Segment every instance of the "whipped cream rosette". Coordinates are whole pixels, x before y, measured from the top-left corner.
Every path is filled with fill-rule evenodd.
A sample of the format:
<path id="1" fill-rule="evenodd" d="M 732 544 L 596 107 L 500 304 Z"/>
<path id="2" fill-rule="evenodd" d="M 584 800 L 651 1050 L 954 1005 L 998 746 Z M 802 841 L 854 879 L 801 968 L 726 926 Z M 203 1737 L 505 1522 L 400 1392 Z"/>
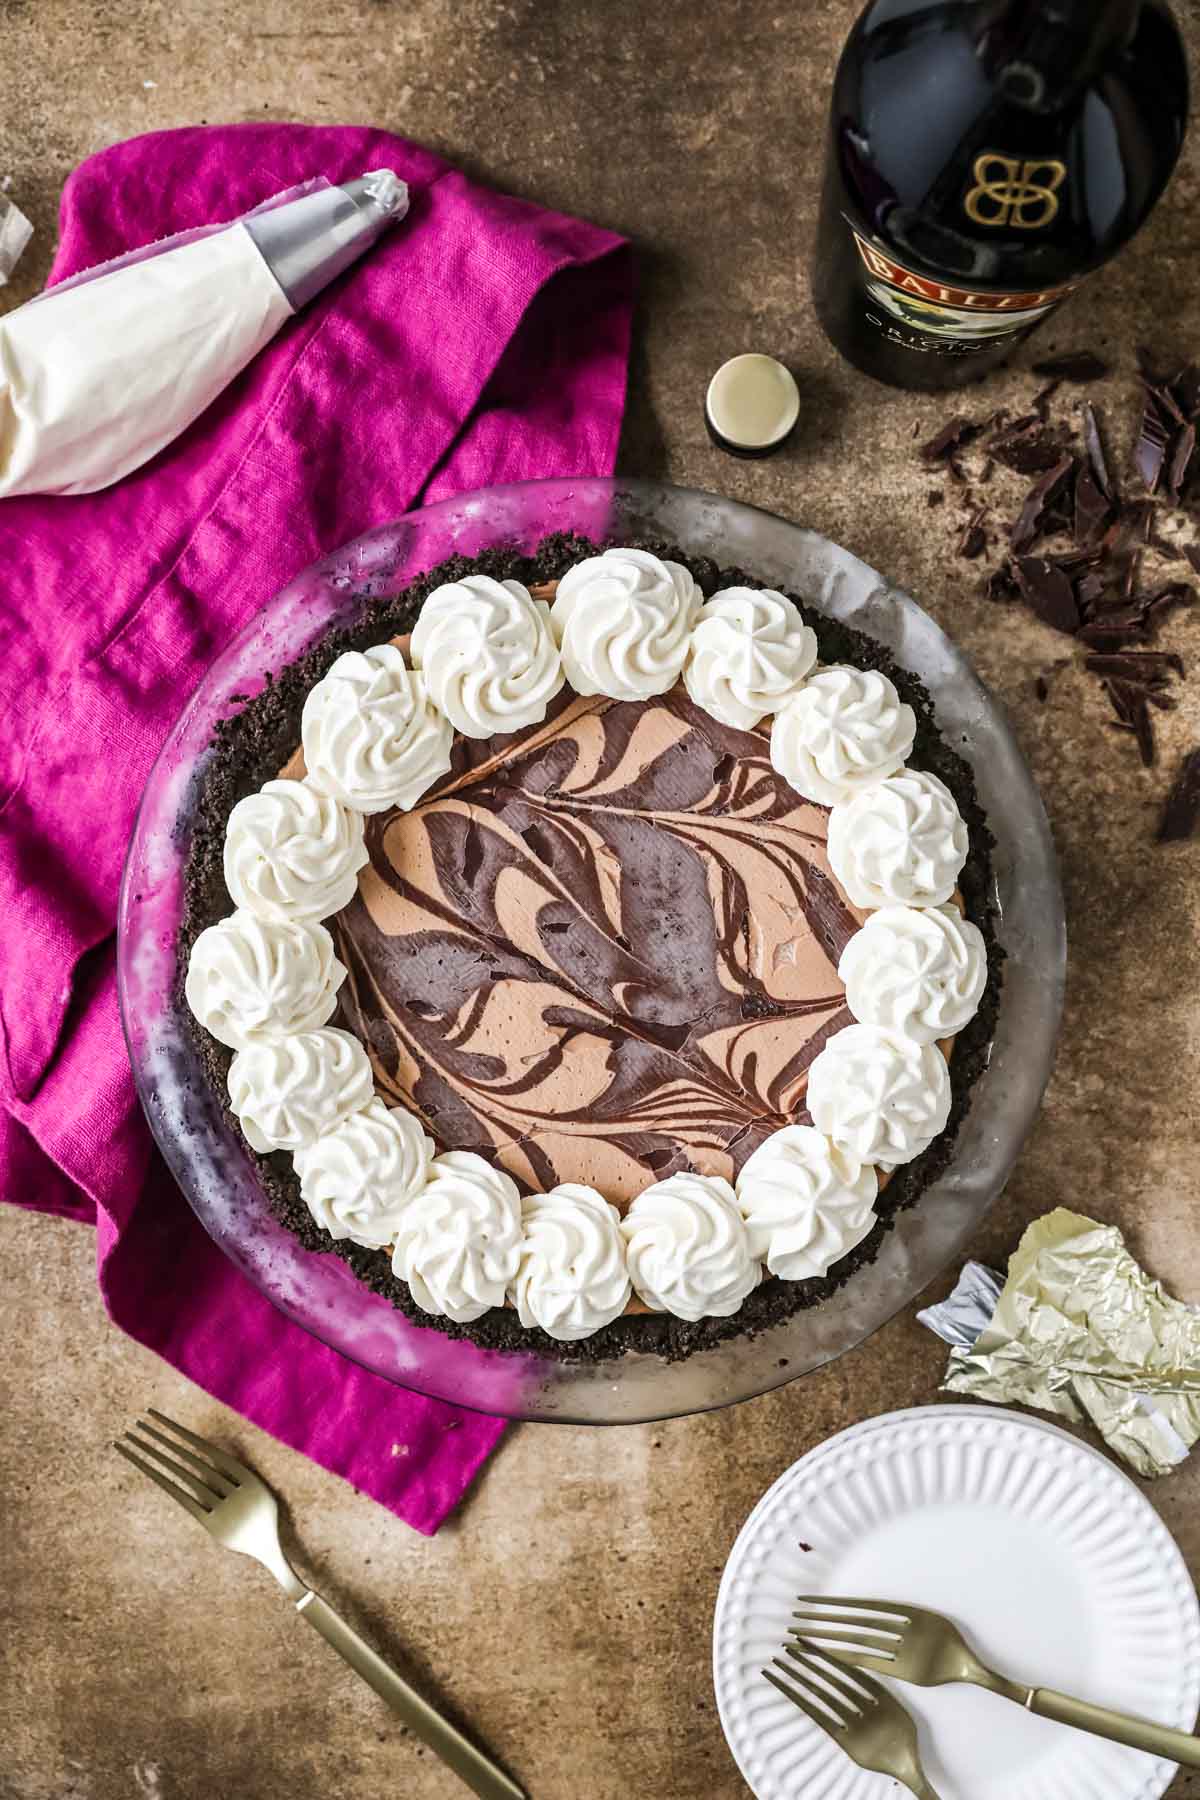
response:
<path id="1" fill-rule="evenodd" d="M 547 1192 L 528 1195 L 522 1199 L 523 1238 L 518 1268 L 509 1295 L 525 1328 L 536 1326 L 558 1341 L 570 1342 L 585 1338 L 623 1314 L 632 1293 L 618 1211 L 594 1189 L 580 1183 L 561 1183 Z"/>
<path id="2" fill-rule="evenodd" d="M 300 1183 L 302 1198 L 316 1221 L 335 1239 L 347 1239 L 366 1247 L 383 1247 L 395 1241 L 405 1208 L 418 1195 L 426 1181 L 436 1147 L 415 1115 L 374 1098 L 294 1154 L 294 1164 Z"/>
<path id="3" fill-rule="evenodd" d="M 449 770 L 453 731 L 452 723 L 430 703 L 423 674 L 409 668 L 398 646 L 384 644 L 340 656 L 307 696 L 302 715 L 302 741 L 308 784 L 366 815 L 396 806 L 409 811 L 434 782 Z"/>
<path id="4" fill-rule="evenodd" d="M 762 1268 L 751 1251 L 748 1234 L 731 1185 L 722 1179 L 684 1171 L 646 1187 L 632 1202 L 622 1221 L 630 1276 L 637 1295 L 650 1307 L 693 1322 L 707 1316 L 727 1316 L 736 1311 L 761 1280 Z"/>
<path id="5" fill-rule="evenodd" d="M 902 702 L 894 685 L 882 672 L 835 666 L 817 671 L 777 714 L 771 731 L 771 762 L 779 774 L 804 797 L 827 807 L 846 801 L 901 769 L 913 747 L 916 724 L 913 708 Z"/>
<path id="6" fill-rule="evenodd" d="M 572 566 L 560 580 L 551 610 L 551 624 L 560 647 L 565 675 L 576 694 L 634 701 L 666 692 L 680 677 L 690 648 L 691 634 L 703 597 L 692 575 L 681 565 L 639 549 L 611 549 Z"/>
<path id="7" fill-rule="evenodd" d="M 745 1162 L 736 1181 L 736 1199 L 746 1224 L 752 1256 L 766 1264 L 771 1274 L 789 1281 L 822 1276 L 866 1236 L 875 1223 L 878 1180 L 874 1168 L 855 1159 L 814 1128 L 794 1124 L 772 1133 Z"/>
<path id="8" fill-rule="evenodd" d="M 702 608 L 693 631 L 683 680 L 692 699 L 720 722 L 747 731 L 766 715 L 779 712 L 798 692 L 817 659 L 817 638 L 792 600 L 774 590 L 731 587 L 718 591 Z"/>
<path id="9" fill-rule="evenodd" d="M 511 1177 L 473 1152 L 449 1151 L 432 1159 L 426 1184 L 404 1210 L 397 1230 L 392 1258 L 394 1272 L 408 1284 L 417 1305 L 427 1313 L 445 1316 L 457 1323 L 470 1323 L 492 1307 L 503 1306 L 508 1288 L 517 1279 L 523 1239 L 521 1197 Z"/>
<path id="10" fill-rule="evenodd" d="M 222 1043 L 236 1050 L 254 1039 L 278 1038 L 319 1028 L 331 1017 L 346 970 L 335 955 L 332 937 L 321 923 L 262 918 L 241 909 L 201 932 L 191 950 L 185 983 L 185 999 L 195 1018 Z"/>
<path id="11" fill-rule="evenodd" d="M 810 1066 L 806 1099 L 814 1125 L 848 1157 L 887 1169 L 895 1168 L 919 1156 L 945 1127 L 952 1099 L 948 1065 L 940 1049 L 872 1025 L 855 1024 L 833 1035 Z"/>
<path id="12" fill-rule="evenodd" d="M 832 808 L 828 831 L 828 857 L 834 874 L 854 906 L 879 909 L 889 905 L 938 906 L 951 899 L 969 850 L 967 831 L 951 793 L 935 775 L 906 768 Z"/>
<path id="13" fill-rule="evenodd" d="M 534 601 L 521 582 L 474 575 L 437 587 L 424 602 L 412 634 L 411 653 L 414 665 L 422 671 L 430 698 L 461 734 L 474 740 L 512 732 L 540 722 L 565 681 L 562 666 L 550 625 L 546 601 Z"/>
<path id="14" fill-rule="evenodd" d="M 358 1040 L 345 1031 L 328 1027 L 273 1040 L 251 1042 L 235 1054 L 228 1073 L 229 1100 L 248 1142 L 256 1150 L 302 1150 L 350 1114 L 368 1105 L 374 1096 L 371 1064 Z"/>
<path id="15" fill-rule="evenodd" d="M 892 906 L 871 914 L 843 951 L 838 970 L 850 1011 L 859 1022 L 881 1026 L 926 1045 L 951 1037 L 965 1028 L 977 1011 L 987 982 L 987 952 L 982 933 L 953 906 L 922 909 Z"/>
<path id="16" fill-rule="evenodd" d="M 321 920 L 343 908 L 356 893 L 358 872 L 368 860 L 361 815 L 303 781 L 281 779 L 268 781 L 258 792 L 239 801 L 232 810 L 227 825 L 224 852 L 224 880 L 235 905 L 265 919 Z"/>

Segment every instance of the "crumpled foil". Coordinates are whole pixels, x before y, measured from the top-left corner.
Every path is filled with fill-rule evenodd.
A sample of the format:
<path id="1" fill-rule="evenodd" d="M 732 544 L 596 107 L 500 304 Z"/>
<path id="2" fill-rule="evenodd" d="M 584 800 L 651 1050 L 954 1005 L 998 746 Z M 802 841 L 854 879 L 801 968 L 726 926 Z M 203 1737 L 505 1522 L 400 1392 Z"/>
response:
<path id="1" fill-rule="evenodd" d="M 4 194 L 0 192 L 0 285 L 6 284 L 13 272 L 33 233 L 32 224 Z"/>
<path id="2" fill-rule="evenodd" d="M 1010 1262 L 1006 1281 L 979 1263 L 969 1263 L 949 1299 L 919 1315 L 921 1321 L 953 1347 L 943 1387 L 974 1399 L 1041 1408 L 1075 1423 L 1092 1422 L 1110 1447 L 1143 1476 L 1161 1475 L 1180 1464 L 1200 1434 L 1200 1312 L 1168 1296 L 1131 1256 L 1118 1229 L 1059 1208 L 1029 1227 Z"/>

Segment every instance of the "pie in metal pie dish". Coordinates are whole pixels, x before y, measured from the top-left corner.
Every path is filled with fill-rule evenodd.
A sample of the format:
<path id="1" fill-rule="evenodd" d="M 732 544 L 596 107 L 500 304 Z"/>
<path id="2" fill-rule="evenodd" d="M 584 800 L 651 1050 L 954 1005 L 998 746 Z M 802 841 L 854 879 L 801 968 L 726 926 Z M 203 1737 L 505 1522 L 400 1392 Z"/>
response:
<path id="1" fill-rule="evenodd" d="M 987 894 L 987 842 L 966 765 L 940 741 L 918 685 L 865 638 L 808 612 L 792 597 L 657 548 L 600 547 L 559 537 L 530 558 L 497 552 L 435 571 L 383 606 L 349 646 L 334 638 L 273 683 L 273 730 L 291 716 L 290 751 L 262 768 L 267 735 L 252 703 L 225 728 L 190 866 L 186 998 L 276 1211 L 309 1246 L 335 1250 L 419 1322 L 480 1340 L 587 1356 L 636 1344 L 674 1355 L 831 1296 L 940 1167 L 986 1048 L 997 985 Z"/>

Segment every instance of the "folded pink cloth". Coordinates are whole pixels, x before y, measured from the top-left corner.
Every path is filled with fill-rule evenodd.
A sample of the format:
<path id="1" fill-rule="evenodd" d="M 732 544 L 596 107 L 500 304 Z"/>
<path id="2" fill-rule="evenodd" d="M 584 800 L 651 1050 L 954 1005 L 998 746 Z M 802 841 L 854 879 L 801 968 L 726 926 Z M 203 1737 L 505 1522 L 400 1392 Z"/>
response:
<path id="1" fill-rule="evenodd" d="M 436 1530 L 497 1440 L 502 1424 L 406 1393 L 350 1364 L 287 1321 L 235 1271 L 204 1232 L 154 1153 L 134 1092 L 118 1023 L 113 935 L 120 870 L 138 798 L 164 735 L 219 649 L 292 575 L 345 540 L 422 502 L 495 481 L 613 470 L 623 407 L 632 300 L 629 246 L 607 232 L 485 189 L 421 147 L 374 130 L 265 125 L 178 130 L 123 143 L 84 162 L 65 188 L 54 280 L 181 229 L 238 215 L 278 191 L 318 174 L 336 182 L 384 165 L 411 184 L 410 217 L 296 318 L 169 450 L 111 490 L 87 497 L 0 499 L 0 915 L 5 919 L 0 985 L 0 1195 L 18 1204 L 96 1222 L 100 1290 L 113 1321 L 257 1424 L 341 1474 L 422 1531 Z"/>

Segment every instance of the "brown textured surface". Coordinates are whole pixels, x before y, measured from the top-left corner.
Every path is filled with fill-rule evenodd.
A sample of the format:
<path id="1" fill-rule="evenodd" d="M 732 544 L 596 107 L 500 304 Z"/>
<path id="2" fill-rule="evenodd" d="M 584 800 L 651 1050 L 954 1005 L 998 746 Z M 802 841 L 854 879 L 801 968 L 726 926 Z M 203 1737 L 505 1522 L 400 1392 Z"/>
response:
<path id="1" fill-rule="evenodd" d="M 813 208 L 823 88 L 855 0 L 644 7 L 631 0 L 262 0 L 257 4 L 0 0 L 6 95 L 0 126 L 0 170 L 39 230 L 9 301 L 26 297 L 45 275 L 60 181 L 80 155 L 123 135 L 198 118 L 368 119 L 419 135 L 508 186 L 633 232 L 642 247 L 645 308 L 623 468 L 724 489 L 825 530 L 909 587 L 966 646 L 1012 712 L 1047 799 L 1061 851 L 1074 941 L 1062 1051 L 1040 1124 L 975 1251 L 1000 1257 L 1025 1221 L 1060 1201 L 1122 1224 L 1135 1251 L 1183 1297 L 1200 1302 L 1196 1201 L 1200 956 L 1194 927 L 1200 846 L 1152 844 L 1171 770 L 1200 735 L 1200 678 L 1190 674 L 1179 711 L 1161 718 L 1162 766 L 1146 773 L 1123 738 L 1108 733 L 1099 684 L 1074 668 L 1056 674 L 1044 706 L 1033 689 L 1064 643 L 1025 613 L 974 599 L 980 566 L 956 558 L 959 504 L 926 510 L 931 477 L 910 456 L 951 410 L 944 401 L 888 394 L 842 366 L 822 342 L 807 310 L 803 265 Z M 906 1313 L 848 1359 L 768 1399 L 707 1418 L 613 1433 L 525 1429 L 511 1435 L 458 1520 L 431 1543 L 231 1416 L 107 1326 L 91 1282 L 92 1242 L 84 1228 L 0 1211 L 0 1315 L 8 1325 L 0 1384 L 0 1574 L 7 1622 L 0 1640 L 0 1792 L 6 1800 L 290 1800 L 296 1795 L 362 1800 L 388 1793 L 452 1800 L 462 1788 L 409 1743 L 248 1563 L 219 1553 L 103 1446 L 148 1401 L 236 1444 L 286 1496 L 312 1577 L 511 1762 L 538 1800 L 670 1800 L 702 1790 L 717 1800 L 745 1793 L 714 1721 L 708 1672 L 708 1624 L 719 1567 L 760 1491 L 803 1450 L 855 1419 L 933 1398 L 943 1354 Z M 1050 329 L 1035 355 L 1089 342 L 1115 360 L 1114 375 L 1089 391 L 1122 420 L 1133 398 L 1131 341 L 1160 334 L 1199 350 L 1200 139 L 1139 243 Z M 794 445 L 768 463 L 733 462 L 707 444 L 701 414 L 703 380 L 727 354 L 768 348 L 796 364 L 806 408 Z M 1148 1489 L 1200 1572 L 1200 1463 Z M 1200 660 L 1200 617 L 1170 621 L 1164 640 Z M 1019 412 L 1036 384 L 1014 372 L 986 389 Z M 1196 1773 L 1178 1778 L 1171 1800 L 1200 1797 Z"/>

